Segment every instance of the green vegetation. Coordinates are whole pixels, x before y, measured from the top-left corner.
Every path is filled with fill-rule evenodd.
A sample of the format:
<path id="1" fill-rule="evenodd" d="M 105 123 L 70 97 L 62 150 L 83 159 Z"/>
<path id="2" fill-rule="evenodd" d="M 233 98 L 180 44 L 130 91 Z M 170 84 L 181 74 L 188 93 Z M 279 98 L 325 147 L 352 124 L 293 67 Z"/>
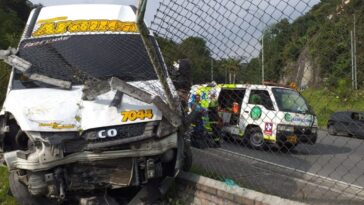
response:
<path id="1" fill-rule="evenodd" d="M 9 66 L 2 62 L 0 62 L 0 94 L 0 105 L 4 101 L 7 87 L 8 83 L 9 76 L 10 74 L 10 70 Z"/>
<path id="2" fill-rule="evenodd" d="M 33 5 L 25 0 L 0 0 L 0 49 L 6 49 L 9 47 L 16 47 L 20 38 L 21 34 L 23 30 L 30 11 Z M 0 102 L 3 102 L 8 81 L 10 71 L 8 66 L 4 63 L 0 61 Z"/>
<path id="3" fill-rule="evenodd" d="M 283 78 L 287 84 L 290 80 L 295 81 L 297 73 L 297 67 L 299 63 L 310 61 L 313 67 L 315 81 L 302 93 L 309 102 L 318 116 L 320 126 L 325 127 L 328 119 L 333 112 L 347 110 L 364 111 L 364 46 L 363 42 L 364 36 L 364 0 L 349 0 L 346 5 L 343 0 L 321 0 L 321 2 L 314 6 L 309 12 L 293 21 L 284 18 L 264 31 L 265 79 L 275 82 L 282 82 Z M 251 59 L 248 64 L 240 63 L 245 59 L 212 59 L 204 40 L 198 37 L 189 37 L 179 44 L 171 41 L 160 42 L 161 48 L 167 60 L 167 65 L 171 66 L 170 60 L 187 57 L 191 59 L 193 68 L 193 83 L 209 82 L 210 62 L 213 61 L 215 72 L 215 80 L 219 83 L 227 83 L 230 77 L 234 83 L 261 83 L 261 54 L 256 58 Z M 359 91 L 353 91 L 351 84 L 351 44 L 350 33 L 353 29 L 354 13 L 356 18 L 357 52 L 358 81 Z M 236 74 L 236 80 L 227 73 Z"/>
<path id="4" fill-rule="evenodd" d="M 339 95 L 339 94 L 326 89 L 307 89 L 302 93 L 305 98 L 312 107 L 318 118 L 319 126 L 325 128 L 328 120 L 332 113 L 339 111 L 363 111 L 364 105 L 364 90 L 352 92 L 350 95 L 346 96 Z"/>
<path id="5" fill-rule="evenodd" d="M 318 87 L 328 87 L 333 89 L 339 85 L 340 80 L 351 80 L 351 46 L 350 33 L 353 29 L 353 24 L 354 20 L 353 13 L 356 17 L 357 51 L 358 83 L 359 87 L 364 86 L 364 58 L 364 47 L 362 41 L 364 34 L 364 1 L 360 0 L 351 0 L 348 4 L 344 4 L 342 0 L 322 0 L 316 5 L 306 14 L 290 23 L 286 18 L 266 29 L 264 36 L 266 78 L 276 82 L 296 73 L 297 65 L 301 56 L 305 62 L 310 61 L 319 80 L 311 86 Z M 255 70 L 259 71 L 260 67 L 260 63 L 255 62 L 254 58 L 250 63 Z"/>
<path id="6" fill-rule="evenodd" d="M 0 167 L 0 205 L 13 205 L 17 204 L 14 198 L 8 195 L 9 188 L 8 179 L 8 172 L 6 168 L 4 167 Z"/>
<path id="7" fill-rule="evenodd" d="M 190 172 L 195 173 L 195 174 L 211 178 L 217 180 L 221 181 L 222 179 L 223 181 L 223 176 L 214 172 L 213 172 L 210 170 L 208 170 L 200 166 L 195 165 L 191 165 L 193 166 L 191 167 Z"/>
<path id="8" fill-rule="evenodd" d="M 351 81 L 351 48 L 350 31 L 353 30 L 353 13 L 356 17 L 357 52 L 358 82 L 359 87 L 364 86 L 364 47 L 362 41 L 364 34 L 364 1 L 360 0 L 351 0 L 348 4 L 344 4 L 342 0 L 323 0 L 316 5 L 306 14 L 293 21 L 287 19 L 283 19 L 267 28 L 264 33 L 265 61 L 265 79 L 275 82 L 290 81 L 294 81 L 298 65 L 309 61 L 313 66 L 315 80 L 309 86 L 318 88 L 323 87 L 334 89 L 338 86 L 341 80 Z M 222 59 L 213 59 L 204 39 L 197 37 L 189 37 L 178 43 L 162 38 L 158 38 L 159 43 L 164 54 L 168 67 L 172 66 L 174 60 L 184 58 L 188 58 L 192 61 L 193 71 L 193 84 L 210 81 L 210 66 L 212 61 L 214 66 L 215 81 L 219 83 L 227 83 L 231 82 L 242 83 L 260 83 L 261 58 L 261 54 L 256 58 L 250 59 L 250 62 L 246 64 L 242 63 L 245 59 L 236 59 L 232 58 Z M 295 83 L 299 83 L 302 79 L 298 79 Z M 349 84 L 346 90 L 351 89 Z M 234 82 L 234 75 L 236 78 Z"/>
<path id="9" fill-rule="evenodd" d="M 16 47 L 18 43 L 19 39 L 24 28 L 25 23 L 31 9 L 32 5 L 28 1 L 24 0 L 0 0 L 0 49 L 6 49 L 10 46 L 12 47 Z M 13 197 L 8 195 L 9 188 L 8 179 L 8 172 L 6 168 L 0 166 L 0 205 L 15 205 L 16 202 Z M 8 66 L 4 63 L 0 61 L 0 102 L 4 101 L 10 70 Z"/>
<path id="10" fill-rule="evenodd" d="M 24 0 L 0 0 L 0 40 L 1 38 L 0 45 L 0 49 L 5 49 L 11 46 L 16 47 L 22 31 L 23 31 L 25 23 L 28 17 L 32 5 L 28 2 Z"/>
<path id="11" fill-rule="evenodd" d="M 192 67 L 192 76 L 193 84 L 205 83 L 211 81 L 211 76 L 210 71 L 212 64 L 214 68 L 214 80 L 218 83 L 241 82 L 245 82 L 251 78 L 244 74 L 243 74 L 247 66 L 242 63 L 244 59 L 234 58 L 229 58 L 221 59 L 217 60 L 211 57 L 211 53 L 206 44 L 205 40 L 199 37 L 189 37 L 185 39 L 180 43 L 177 43 L 171 40 L 159 37 L 157 39 L 165 59 L 168 68 L 172 67 L 174 62 L 179 59 L 183 59 L 187 58 L 191 61 Z"/>

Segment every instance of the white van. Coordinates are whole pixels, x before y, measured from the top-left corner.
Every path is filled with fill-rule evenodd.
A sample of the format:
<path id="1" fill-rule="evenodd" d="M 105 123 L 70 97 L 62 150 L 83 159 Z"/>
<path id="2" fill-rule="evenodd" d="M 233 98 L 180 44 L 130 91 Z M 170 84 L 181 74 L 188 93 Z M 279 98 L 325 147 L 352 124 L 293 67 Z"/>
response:
<path id="1" fill-rule="evenodd" d="M 200 103 L 203 108 L 207 109 L 211 100 L 210 96 L 213 92 L 217 97 L 219 108 L 219 115 L 223 122 L 222 132 L 230 138 L 241 139 L 249 143 L 250 146 L 257 149 L 269 145 L 275 145 L 281 148 L 291 149 L 300 143 L 315 144 L 317 137 L 318 126 L 316 117 L 312 110 L 303 97 L 296 91 L 290 88 L 280 86 L 268 85 L 255 85 L 227 84 L 211 85 L 205 84 L 203 85 L 194 85 L 191 89 L 190 93 L 189 104 L 194 103 L 195 96 L 199 94 L 201 99 Z"/>
<path id="2" fill-rule="evenodd" d="M 173 178 L 186 163 L 184 140 L 178 131 L 182 123 L 177 110 L 173 110 L 167 94 L 172 95 L 177 102 L 178 97 L 168 73 L 162 81 L 151 61 L 139 30 L 136 12 L 134 7 L 111 4 L 81 4 L 44 7 L 35 8 L 31 13 L 17 50 L 2 51 L 2 58 L 13 67 L 5 100 L 0 114 L 0 148 L 1 158 L 11 173 L 9 178 L 11 191 L 20 204 L 52 204 L 56 202 L 66 202 L 73 197 L 87 196 L 101 192 L 102 196 L 111 189 L 148 184 L 151 179 Z M 157 56 L 163 73 L 167 72 L 159 47 L 152 33 L 148 31 L 145 35 Z"/>

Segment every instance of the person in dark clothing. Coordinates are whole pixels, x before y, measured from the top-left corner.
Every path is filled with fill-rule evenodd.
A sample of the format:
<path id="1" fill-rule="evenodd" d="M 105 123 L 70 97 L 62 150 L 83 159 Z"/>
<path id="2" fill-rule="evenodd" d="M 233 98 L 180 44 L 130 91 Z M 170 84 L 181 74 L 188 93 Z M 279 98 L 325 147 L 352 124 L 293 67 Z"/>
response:
<path id="1" fill-rule="evenodd" d="M 172 80 L 177 90 L 190 90 L 190 88 L 192 85 L 191 67 L 191 63 L 189 59 L 180 59 L 175 63 L 173 71 L 170 72 L 172 76 Z"/>
<path id="2" fill-rule="evenodd" d="M 214 93 L 210 95 L 212 96 L 211 97 L 208 109 L 208 115 L 209 121 L 212 131 L 212 136 L 214 144 L 212 145 L 215 147 L 221 147 L 220 141 L 221 129 L 219 125 L 221 120 L 221 119 L 218 114 L 218 111 L 219 107 L 218 102 L 216 98 L 216 94 Z"/>
<path id="3" fill-rule="evenodd" d="M 171 77 L 173 83 L 177 91 L 179 98 L 180 96 L 182 110 L 185 115 L 188 111 L 188 94 L 190 90 L 192 85 L 191 68 L 191 63 L 189 59 L 179 59 L 174 65 L 174 66 L 169 69 L 169 73 Z"/>
<path id="4" fill-rule="evenodd" d="M 200 96 L 198 93 L 195 97 L 195 101 L 191 106 L 192 113 L 195 113 L 197 116 L 194 121 L 193 123 L 194 125 L 194 130 L 199 133 L 204 130 L 204 126 L 202 118 L 202 116 L 204 112 L 204 110 L 200 104 Z"/>
<path id="5" fill-rule="evenodd" d="M 193 103 L 192 102 L 190 106 L 191 108 L 191 115 L 193 119 L 192 124 L 193 130 L 191 138 L 191 145 L 197 148 L 207 148 L 208 146 L 206 142 L 205 135 L 206 137 L 206 132 L 202 118 L 205 112 L 205 109 L 201 106 L 200 101 L 200 96 L 201 95 L 197 94 Z"/>

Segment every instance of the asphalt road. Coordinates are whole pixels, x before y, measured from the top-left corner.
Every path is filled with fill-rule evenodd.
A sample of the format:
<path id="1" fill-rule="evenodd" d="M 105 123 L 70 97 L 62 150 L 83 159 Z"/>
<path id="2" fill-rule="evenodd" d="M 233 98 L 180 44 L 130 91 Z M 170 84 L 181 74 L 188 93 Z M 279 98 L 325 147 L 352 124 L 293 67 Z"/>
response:
<path id="1" fill-rule="evenodd" d="M 242 145 L 226 142 L 223 143 L 221 148 L 194 149 L 194 164 L 202 167 L 209 172 L 222 176 L 222 180 L 229 178 L 234 180 L 241 186 L 263 192 L 289 198 L 317 204 L 364 204 L 364 140 L 351 138 L 342 136 L 331 136 L 325 131 L 320 131 L 316 145 L 310 145 L 300 144 L 293 151 L 285 153 L 279 151 L 265 150 L 254 150 Z"/>
<path id="2" fill-rule="evenodd" d="M 364 187 L 364 139 L 358 139 L 341 136 L 331 136 L 325 131 L 320 131 L 318 137 L 317 143 L 313 145 L 300 144 L 292 151 L 285 153 L 278 151 L 266 150 L 266 151 L 250 149 L 247 147 L 231 143 L 224 143 L 221 149 L 255 158 L 272 163 L 272 165 L 276 164 L 322 176 L 352 184 Z"/>

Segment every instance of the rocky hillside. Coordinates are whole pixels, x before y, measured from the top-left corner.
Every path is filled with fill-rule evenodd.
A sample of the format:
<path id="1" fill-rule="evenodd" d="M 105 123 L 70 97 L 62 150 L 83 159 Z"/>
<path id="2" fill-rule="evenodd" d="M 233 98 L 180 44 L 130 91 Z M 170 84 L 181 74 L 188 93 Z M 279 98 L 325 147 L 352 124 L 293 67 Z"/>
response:
<path id="1" fill-rule="evenodd" d="M 292 22 L 285 19 L 271 26 L 264 35 L 265 41 L 265 66 L 267 70 L 267 79 L 271 79 L 277 82 L 287 83 L 294 82 L 301 87 L 324 87 L 335 88 L 339 82 L 346 84 L 349 88 L 351 84 L 351 46 L 350 33 L 353 29 L 354 13 L 356 18 L 358 81 L 359 87 L 364 85 L 364 47 L 363 43 L 364 33 L 364 0 L 321 0 L 321 2 L 315 6 L 305 15 Z"/>

